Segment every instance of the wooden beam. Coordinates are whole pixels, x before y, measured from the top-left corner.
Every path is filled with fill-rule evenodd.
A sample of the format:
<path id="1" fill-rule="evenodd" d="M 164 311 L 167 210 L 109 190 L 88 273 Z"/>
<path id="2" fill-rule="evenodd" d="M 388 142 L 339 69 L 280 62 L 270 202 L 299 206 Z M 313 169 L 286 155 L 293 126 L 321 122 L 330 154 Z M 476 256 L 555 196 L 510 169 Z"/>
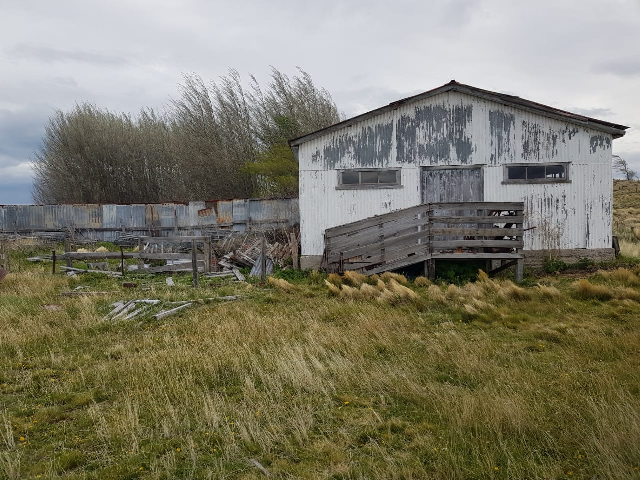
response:
<path id="1" fill-rule="evenodd" d="M 432 228 L 430 232 L 431 236 L 476 236 L 491 237 L 514 236 L 523 236 L 523 228 L 512 228 L 508 229 L 500 228 L 475 228 L 453 227 L 448 228 L 442 227 L 438 227 L 436 228 Z"/>

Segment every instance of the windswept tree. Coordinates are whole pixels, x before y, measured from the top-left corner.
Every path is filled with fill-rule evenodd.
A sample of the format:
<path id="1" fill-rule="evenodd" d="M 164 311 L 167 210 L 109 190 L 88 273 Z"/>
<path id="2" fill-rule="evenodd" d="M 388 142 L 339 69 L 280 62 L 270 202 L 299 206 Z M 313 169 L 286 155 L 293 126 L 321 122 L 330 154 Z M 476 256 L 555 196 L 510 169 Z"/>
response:
<path id="1" fill-rule="evenodd" d="M 621 157 L 617 155 L 613 155 L 613 169 L 617 171 L 623 175 L 626 180 L 632 180 L 638 177 L 636 171 L 632 170 L 629 166 L 626 160 Z"/>
<path id="2" fill-rule="evenodd" d="M 150 110 L 142 111 L 136 121 L 124 114 L 116 114 L 87 103 L 77 105 L 71 112 L 56 111 L 47 123 L 41 148 L 35 153 L 34 172 L 34 201 L 41 203 L 130 203 L 146 201 L 151 202 L 160 201 L 166 192 L 166 178 L 177 173 L 176 165 L 172 161 L 170 132 L 165 122 Z"/>
<path id="3" fill-rule="evenodd" d="M 270 83 L 264 91 L 253 76 L 247 89 L 243 86 L 240 75 L 234 70 L 217 82 L 207 83 L 195 74 L 185 75 L 178 98 L 172 100 L 166 113 L 161 116 L 150 110 L 142 110 L 135 119 L 126 114 L 117 114 L 88 103 L 79 104 L 69 112 L 56 111 L 48 122 L 42 145 L 35 155 L 34 200 L 41 203 L 122 203 L 178 201 L 266 196 L 297 195 L 297 164 L 287 144 L 288 139 L 328 126 L 340 120 L 337 109 L 328 93 L 314 85 L 309 75 L 300 70 L 300 75 L 292 79 L 272 68 Z"/>

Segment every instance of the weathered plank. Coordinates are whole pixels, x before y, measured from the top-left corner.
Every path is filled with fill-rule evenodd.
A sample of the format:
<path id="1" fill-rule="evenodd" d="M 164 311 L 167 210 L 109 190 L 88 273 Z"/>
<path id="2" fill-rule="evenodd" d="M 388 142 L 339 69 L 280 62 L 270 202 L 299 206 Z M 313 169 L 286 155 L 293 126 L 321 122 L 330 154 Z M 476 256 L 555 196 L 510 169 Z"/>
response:
<path id="1" fill-rule="evenodd" d="M 350 258 L 361 255 L 365 255 L 370 256 L 376 254 L 379 250 L 396 246 L 407 245 L 412 244 L 419 245 L 418 240 L 423 239 L 425 244 L 428 238 L 427 233 L 428 232 L 422 231 L 396 237 L 386 238 L 380 241 L 374 242 L 349 250 L 332 250 L 328 257 L 330 261 L 335 261 L 336 255 L 340 255 L 342 252 L 343 258 Z"/>
<path id="2" fill-rule="evenodd" d="M 481 236 L 485 237 L 508 236 L 523 236 L 523 228 L 493 228 L 489 229 L 483 228 L 472 228 L 452 227 L 450 228 L 442 227 L 432 228 L 430 232 L 432 236 Z"/>
<path id="3" fill-rule="evenodd" d="M 192 253 L 148 253 L 142 252 L 139 254 L 139 258 L 147 260 L 181 260 L 179 259 L 188 260 L 192 259 Z M 204 261 L 206 255 L 202 254 L 197 254 L 198 260 Z"/>
<path id="4" fill-rule="evenodd" d="M 382 265 L 369 270 L 365 270 L 365 274 L 371 275 L 382 272 L 396 269 L 422 262 L 430 258 L 428 254 L 422 255 L 417 255 L 406 257 L 392 261 L 393 262 L 386 262 Z"/>
<path id="5" fill-rule="evenodd" d="M 488 216 L 430 216 L 430 223 L 434 224 L 445 223 L 463 224 L 470 223 L 485 223 L 506 224 L 504 223 L 522 224 L 524 220 L 524 215 L 516 215 L 494 216 L 490 215 Z"/>
<path id="6" fill-rule="evenodd" d="M 427 205 L 430 212 L 438 210 L 478 210 L 501 211 L 524 211 L 524 202 L 456 202 L 454 203 L 431 203 Z"/>
<path id="7" fill-rule="evenodd" d="M 473 247 L 482 247 L 505 248 L 522 248 L 525 243 L 521 240 L 450 240 L 448 241 L 432 241 L 431 244 L 434 250 L 447 248 L 450 249 L 454 249 L 458 247 L 466 248 Z"/>
<path id="8" fill-rule="evenodd" d="M 341 245 L 349 243 L 355 243 L 364 239 L 367 239 L 372 236 L 391 235 L 403 230 L 419 227 L 426 227 L 429 222 L 426 217 L 420 218 L 409 217 L 405 219 L 397 219 L 391 222 L 384 222 L 376 225 L 352 232 L 346 233 L 325 239 L 325 246 L 332 246 Z"/>
<path id="9" fill-rule="evenodd" d="M 164 243 L 170 243 L 189 242 L 194 241 L 201 242 L 208 241 L 210 237 L 202 236 L 183 236 L 163 237 L 159 237 L 143 236 L 139 238 L 146 243 L 157 243 L 155 244 Z"/>
<path id="10" fill-rule="evenodd" d="M 428 204 L 423 204 L 414 207 L 410 207 L 406 209 L 398 210 L 385 214 L 379 215 L 342 225 L 330 228 L 325 230 L 325 234 L 328 238 L 350 232 L 377 225 L 381 223 L 389 222 L 398 219 L 402 219 L 412 215 L 425 214 L 429 208 Z"/>
<path id="11" fill-rule="evenodd" d="M 123 252 L 123 254 L 119 252 L 66 252 L 66 253 L 57 255 L 57 259 L 87 260 L 94 259 L 121 259 L 124 254 L 124 258 L 138 258 L 138 252 Z"/>
<path id="12" fill-rule="evenodd" d="M 523 254 L 519 253 L 512 253 L 508 252 L 502 253 L 447 253 L 433 252 L 430 258 L 437 259 L 456 259 L 460 260 L 473 259 L 516 259 L 523 258 Z"/>
<path id="13" fill-rule="evenodd" d="M 373 243 L 388 239 L 396 238 L 415 233 L 422 232 L 426 235 L 427 229 L 418 230 L 418 228 L 414 226 L 394 231 L 389 231 L 385 234 L 381 233 L 377 234 L 372 233 L 368 235 L 359 235 L 353 238 L 349 237 L 339 237 L 335 239 L 333 243 L 329 243 L 327 247 L 328 248 L 333 251 L 345 251 L 360 247 L 364 245 L 369 245 Z"/>

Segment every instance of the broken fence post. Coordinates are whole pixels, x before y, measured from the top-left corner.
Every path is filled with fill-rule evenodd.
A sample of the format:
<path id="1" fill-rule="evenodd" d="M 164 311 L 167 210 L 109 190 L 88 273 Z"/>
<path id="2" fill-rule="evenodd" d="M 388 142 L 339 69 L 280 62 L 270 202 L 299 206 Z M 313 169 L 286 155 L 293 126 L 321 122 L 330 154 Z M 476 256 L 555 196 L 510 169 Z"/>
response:
<path id="1" fill-rule="evenodd" d="M 261 282 L 264 283 L 266 279 L 266 236 L 263 232 L 261 247 L 260 270 L 261 268 L 260 276 Z"/>
<path id="2" fill-rule="evenodd" d="M 198 274 L 197 257 L 196 240 L 192 240 L 192 263 L 193 281 L 193 285 L 194 287 L 198 287 Z M 206 257 L 205 260 L 206 262 Z"/>

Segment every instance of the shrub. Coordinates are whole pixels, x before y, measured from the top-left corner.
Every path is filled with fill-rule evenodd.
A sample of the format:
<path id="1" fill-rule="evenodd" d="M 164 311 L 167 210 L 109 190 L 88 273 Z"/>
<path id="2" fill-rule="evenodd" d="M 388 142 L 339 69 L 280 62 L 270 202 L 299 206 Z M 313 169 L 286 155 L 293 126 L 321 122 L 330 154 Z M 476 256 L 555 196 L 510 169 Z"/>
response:
<path id="1" fill-rule="evenodd" d="M 543 264 L 543 271 L 547 273 L 558 273 L 567 269 L 568 268 L 567 264 L 563 261 L 557 258 L 546 258 Z"/>

